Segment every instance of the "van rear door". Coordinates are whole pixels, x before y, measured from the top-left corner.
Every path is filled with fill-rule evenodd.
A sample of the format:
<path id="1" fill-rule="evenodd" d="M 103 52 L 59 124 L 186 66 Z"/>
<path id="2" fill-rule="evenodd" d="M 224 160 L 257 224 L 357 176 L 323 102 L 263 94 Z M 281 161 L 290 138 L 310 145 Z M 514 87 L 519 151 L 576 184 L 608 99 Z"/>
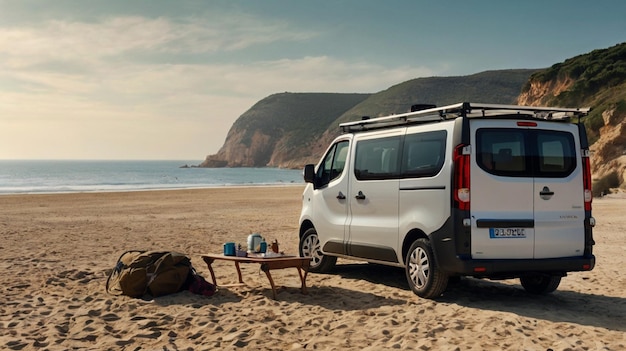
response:
<path id="1" fill-rule="evenodd" d="M 583 166 L 581 161 L 580 146 L 576 136 L 578 132 L 577 126 L 570 124 L 537 122 L 535 149 L 532 156 L 535 161 L 534 198 L 535 226 L 535 251 L 534 258 L 548 258 L 582 256 L 584 252 L 584 219 Z"/>
<path id="2" fill-rule="evenodd" d="M 472 144 L 475 148 L 471 170 L 472 253 L 474 258 L 547 258 L 581 256 L 584 250 L 584 207 L 581 158 L 576 126 L 564 123 L 506 120 L 478 120 L 471 123 Z"/>
<path id="3" fill-rule="evenodd" d="M 510 120 L 490 120 L 472 120 L 470 124 L 472 151 L 470 171 L 470 196 L 472 225 L 471 236 L 471 256 L 476 259 L 533 259 L 535 238 L 533 196 L 534 187 L 532 174 L 526 161 L 528 148 L 525 128 L 519 128 L 515 122 Z"/>

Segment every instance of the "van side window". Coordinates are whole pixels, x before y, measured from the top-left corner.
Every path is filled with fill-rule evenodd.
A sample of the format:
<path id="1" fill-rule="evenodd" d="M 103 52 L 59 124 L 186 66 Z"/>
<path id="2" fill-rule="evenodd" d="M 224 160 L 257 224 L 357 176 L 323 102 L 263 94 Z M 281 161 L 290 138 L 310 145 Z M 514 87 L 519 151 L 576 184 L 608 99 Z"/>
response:
<path id="1" fill-rule="evenodd" d="M 397 178 L 398 174 L 398 159 L 400 143 L 400 136 L 359 141 L 356 146 L 355 166 L 354 173 L 358 180 L 375 180 Z"/>
<path id="2" fill-rule="evenodd" d="M 404 147 L 402 159 L 402 171 L 401 173 L 403 178 L 416 177 L 423 177 L 434 176 L 440 171 L 443 166 L 445 156 L 446 140 L 447 132 L 445 131 L 437 131 L 406 135 L 404 143 Z"/>
<path id="3" fill-rule="evenodd" d="M 318 187 L 323 187 L 341 175 L 343 171 L 347 157 L 349 142 L 347 141 L 341 141 L 332 146 L 332 147 L 328 152 L 320 166 L 317 172 L 317 177 L 319 181 Z"/>

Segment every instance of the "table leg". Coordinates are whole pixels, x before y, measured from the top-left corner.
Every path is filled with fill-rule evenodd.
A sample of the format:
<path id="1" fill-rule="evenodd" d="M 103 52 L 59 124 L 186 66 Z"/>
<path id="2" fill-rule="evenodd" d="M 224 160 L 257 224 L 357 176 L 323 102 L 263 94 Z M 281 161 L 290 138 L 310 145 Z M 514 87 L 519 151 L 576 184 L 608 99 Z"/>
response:
<path id="1" fill-rule="evenodd" d="M 212 278 L 213 283 L 216 287 L 217 285 L 215 274 L 212 267 L 212 263 L 214 262 L 214 259 L 207 257 L 202 258 L 204 259 L 205 263 L 206 263 Z"/>
<path id="2" fill-rule="evenodd" d="M 262 269 L 265 273 L 270 283 L 272 289 L 273 295 L 273 299 L 276 300 L 277 296 L 276 297 L 276 292 L 275 285 L 270 272 L 270 268 L 266 265 L 264 263 L 261 267 Z"/>
<path id="3" fill-rule="evenodd" d="M 239 282 L 241 284 L 243 284 L 242 275 L 240 268 L 239 262 L 237 261 L 235 261 L 235 265 L 237 270 Z"/>
<path id="4" fill-rule="evenodd" d="M 303 294 L 307 294 L 306 279 L 308 272 L 308 271 L 306 268 L 303 275 L 302 270 L 300 267 L 295 267 L 299 270 L 298 271 L 301 281 L 301 291 Z"/>

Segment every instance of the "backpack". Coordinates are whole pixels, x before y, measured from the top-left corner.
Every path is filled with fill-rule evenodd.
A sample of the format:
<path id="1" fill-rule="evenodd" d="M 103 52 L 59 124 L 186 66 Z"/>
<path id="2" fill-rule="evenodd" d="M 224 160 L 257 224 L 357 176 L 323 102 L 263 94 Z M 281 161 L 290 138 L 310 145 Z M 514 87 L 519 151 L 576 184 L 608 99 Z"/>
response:
<path id="1" fill-rule="evenodd" d="M 106 281 L 106 292 L 117 295 L 125 295 L 138 298 L 146 294 L 156 297 L 178 292 L 187 288 L 186 285 L 191 277 L 193 271 L 190 258 L 184 254 L 165 251 L 143 251 L 131 250 L 123 253 L 119 258 L 116 265 Z"/>

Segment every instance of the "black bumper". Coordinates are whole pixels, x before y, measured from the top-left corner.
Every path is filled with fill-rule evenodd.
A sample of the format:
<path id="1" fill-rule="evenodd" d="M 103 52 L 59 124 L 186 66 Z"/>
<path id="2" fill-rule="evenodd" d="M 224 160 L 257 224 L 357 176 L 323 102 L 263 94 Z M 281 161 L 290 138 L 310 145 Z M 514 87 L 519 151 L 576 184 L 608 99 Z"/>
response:
<path id="1" fill-rule="evenodd" d="M 591 227 L 586 219 L 585 226 L 585 253 L 581 256 L 560 258 L 538 259 L 472 259 L 471 254 L 471 229 L 462 225 L 462 219 L 469 216 L 459 211 L 454 211 L 452 217 L 447 220 L 440 230 L 434 232 L 430 237 L 438 267 L 449 275 L 463 275 L 485 277 L 517 277 L 526 273 L 540 273 L 562 275 L 568 272 L 581 271 L 591 271 L 595 265 L 595 257 L 592 252 L 593 240 Z"/>
<path id="2" fill-rule="evenodd" d="M 550 274 L 565 274 L 566 272 L 581 271 L 589 271 L 593 269 L 595 265 L 595 256 L 591 255 L 587 257 L 552 258 L 548 259 L 486 259 L 482 260 L 472 259 L 464 259 L 457 257 L 452 264 L 447 264 L 444 269 L 450 274 L 455 275 L 481 276 L 488 277 L 505 276 L 515 277 L 525 273 L 536 272 Z"/>

